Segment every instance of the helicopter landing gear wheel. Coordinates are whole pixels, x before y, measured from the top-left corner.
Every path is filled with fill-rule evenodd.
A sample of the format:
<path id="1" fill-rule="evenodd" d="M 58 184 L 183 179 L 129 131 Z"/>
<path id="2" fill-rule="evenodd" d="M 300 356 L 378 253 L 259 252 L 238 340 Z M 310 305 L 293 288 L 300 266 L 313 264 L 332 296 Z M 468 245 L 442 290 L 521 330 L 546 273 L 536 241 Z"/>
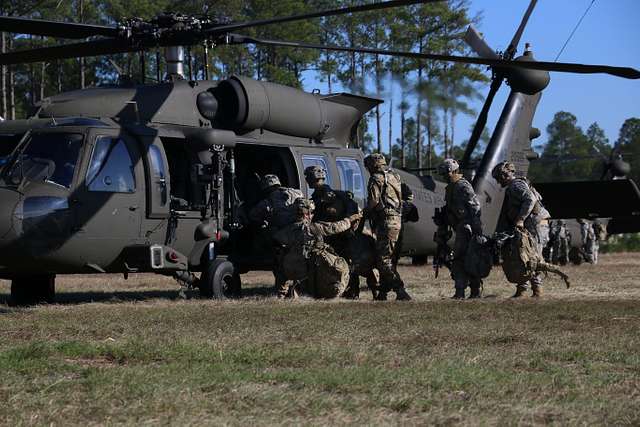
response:
<path id="1" fill-rule="evenodd" d="M 11 283 L 11 297 L 9 303 L 13 306 L 21 306 L 42 303 L 53 303 L 55 298 L 55 275 L 36 275 L 32 276 L 26 276 L 14 278 Z"/>
<path id="2" fill-rule="evenodd" d="M 199 287 L 201 296 L 209 298 L 218 299 L 236 298 L 241 296 L 241 284 L 240 275 L 236 272 L 232 263 L 223 259 L 217 259 L 208 263 L 207 268 L 203 272 L 200 279 L 200 283 Z"/>

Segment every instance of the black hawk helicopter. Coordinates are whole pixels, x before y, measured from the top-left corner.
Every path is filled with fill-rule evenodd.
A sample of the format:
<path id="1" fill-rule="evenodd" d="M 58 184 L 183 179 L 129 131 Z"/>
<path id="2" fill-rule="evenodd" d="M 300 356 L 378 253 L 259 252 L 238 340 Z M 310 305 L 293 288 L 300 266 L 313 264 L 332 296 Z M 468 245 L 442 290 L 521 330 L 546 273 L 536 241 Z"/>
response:
<path id="1" fill-rule="evenodd" d="M 163 83 L 130 87 L 95 87 L 45 98 L 32 118 L 0 123 L 0 133 L 18 142 L 0 172 L 0 278 L 11 280 L 11 300 L 17 304 L 54 300 L 55 274 L 152 272 L 172 276 L 199 288 L 202 295 L 222 298 L 239 290 L 241 273 L 272 267 L 272 255 L 256 245 L 257 230 L 243 221 L 243 213 L 260 199 L 256 174 L 277 174 L 284 185 L 307 191 L 301 171 L 310 164 L 325 167 L 331 187 L 351 191 L 362 205 L 368 178 L 357 136 L 358 122 L 381 100 L 343 93 L 322 95 L 236 75 L 221 81 L 191 81 L 183 78 L 184 47 L 205 41 L 209 44 L 255 44 L 353 52 L 488 65 L 493 73 L 491 88 L 462 162 L 465 168 L 485 124 L 490 102 L 503 81 L 507 81 L 512 89 L 495 130 L 475 174 L 474 185 L 483 202 L 483 217 L 488 230 L 494 229 L 504 192 L 490 177 L 492 166 L 508 158 L 524 175 L 533 156 L 531 122 L 542 91 L 549 82 L 549 71 L 611 74 L 626 78 L 640 78 L 638 70 L 620 67 L 535 61 L 530 51 L 515 59 L 516 48 L 536 1 L 532 1 L 506 52 L 498 56 L 472 28 L 465 38 L 480 57 L 470 57 L 324 45 L 252 38 L 235 33 L 241 29 L 434 1 L 406 0 L 385 2 L 244 23 L 225 23 L 169 13 L 148 21 L 133 19 L 114 26 L 66 23 L 13 17 L 0 17 L 0 31 L 85 40 L 76 43 L 0 54 L 0 65 L 4 65 L 166 48 L 167 78 Z M 444 185 L 426 176 L 400 173 L 414 195 L 421 220 L 407 225 L 402 253 L 417 256 L 435 253 L 432 218 L 435 208 L 444 205 Z"/>

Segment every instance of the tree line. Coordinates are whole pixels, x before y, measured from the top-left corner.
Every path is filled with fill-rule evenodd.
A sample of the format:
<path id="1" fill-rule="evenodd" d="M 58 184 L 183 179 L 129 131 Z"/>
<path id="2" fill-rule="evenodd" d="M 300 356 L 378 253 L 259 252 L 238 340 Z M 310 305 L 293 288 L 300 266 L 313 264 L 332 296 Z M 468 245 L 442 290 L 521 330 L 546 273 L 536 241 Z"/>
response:
<path id="1" fill-rule="evenodd" d="M 529 177 L 535 182 L 547 182 L 593 180 L 598 180 L 602 178 L 607 161 L 611 160 L 612 150 L 616 149 L 631 166 L 630 178 L 634 179 L 636 183 L 640 183 L 640 118 L 633 117 L 625 120 L 620 129 L 618 137 L 613 143 L 606 136 L 602 128 L 595 122 L 589 125 L 585 132 L 577 123 L 577 117 L 570 112 L 560 111 L 555 114 L 553 120 L 546 128 L 547 138 L 545 143 L 536 148 L 540 155 L 539 159 L 532 162 L 529 172 Z"/>
<path id="2" fill-rule="evenodd" d="M 383 146 L 389 146 L 400 167 L 432 166 L 437 153 L 453 156 L 462 139 L 454 131 L 457 116 L 474 113 L 468 104 L 479 97 L 478 83 L 488 80 L 477 66 L 431 62 L 366 54 L 255 46 L 208 46 L 210 78 L 216 79 L 238 74 L 303 88 L 308 70 L 325 86 L 322 91 L 331 92 L 339 88 L 355 93 L 363 93 L 386 98 L 400 87 L 389 103 L 389 108 L 378 107 L 364 120 L 362 132 L 366 151 L 383 151 Z M 367 13 L 333 17 L 243 30 L 248 36 L 357 47 L 372 47 L 391 50 L 470 54 L 460 37 L 471 22 L 478 23 L 479 17 L 470 17 L 468 0 L 451 0 L 437 4 L 417 5 Z M 62 21 L 112 25 L 132 17 L 150 19 L 166 11 L 199 16 L 205 15 L 221 22 L 242 22 L 350 6 L 366 2 L 347 0 L 280 0 L 276 2 L 261 0 L 95 0 L 0 0 L 1 15 Z M 164 62 L 161 55 L 154 51 L 6 66 L 2 66 L 0 88 L 0 116 L 11 119 L 27 117 L 41 99 L 60 92 L 100 85 L 151 82 L 163 79 Z M 36 36 L 2 33 L 1 52 L 61 44 L 67 41 Z M 205 78 L 204 45 L 188 46 L 186 68 L 187 78 L 201 79 Z M 393 135 L 391 125 L 386 136 L 382 134 L 382 120 L 390 121 L 400 118 L 400 135 Z"/>

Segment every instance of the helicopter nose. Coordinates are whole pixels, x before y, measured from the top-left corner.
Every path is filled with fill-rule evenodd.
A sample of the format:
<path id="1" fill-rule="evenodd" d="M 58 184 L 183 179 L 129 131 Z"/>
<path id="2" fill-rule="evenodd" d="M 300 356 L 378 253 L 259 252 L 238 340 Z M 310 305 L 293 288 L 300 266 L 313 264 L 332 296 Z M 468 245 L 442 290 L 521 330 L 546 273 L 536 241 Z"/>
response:
<path id="1" fill-rule="evenodd" d="M 4 189 L 0 188 L 0 240 L 11 240 L 11 233 L 14 227 L 13 220 L 14 222 L 14 212 L 21 198 L 20 193 L 9 189 Z"/>

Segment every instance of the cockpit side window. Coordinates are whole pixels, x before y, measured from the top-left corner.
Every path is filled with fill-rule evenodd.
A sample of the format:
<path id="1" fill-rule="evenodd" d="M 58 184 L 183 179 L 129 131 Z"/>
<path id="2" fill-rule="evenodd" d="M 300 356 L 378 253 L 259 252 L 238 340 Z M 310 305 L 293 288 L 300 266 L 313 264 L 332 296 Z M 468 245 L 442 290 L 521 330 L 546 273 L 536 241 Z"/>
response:
<path id="1" fill-rule="evenodd" d="M 332 187 L 332 177 L 328 166 L 326 157 L 318 155 L 302 155 L 302 159 L 304 168 L 305 169 L 310 166 L 318 166 L 322 168 L 326 171 L 326 184 Z M 305 183 L 307 190 L 308 197 L 311 197 L 313 193 L 313 190 L 309 188 L 307 184 Z"/>
<path id="2" fill-rule="evenodd" d="M 361 207 L 363 206 L 365 198 L 365 185 L 363 173 L 360 164 L 356 159 L 344 157 L 337 157 L 336 162 L 343 190 L 347 190 L 353 193 L 355 199 Z"/>
<path id="3" fill-rule="evenodd" d="M 125 142 L 121 139 L 108 136 L 99 136 L 96 140 L 86 178 L 87 185 L 89 190 L 99 192 L 130 193 L 135 192 L 136 186 L 133 161 Z"/>
<path id="4" fill-rule="evenodd" d="M 4 168 L 2 178 L 3 184 L 14 185 L 20 185 L 23 181 L 42 182 L 58 185 L 67 188 L 71 186 L 77 165 L 79 155 L 83 140 L 83 135 L 68 133 L 33 133 L 14 154 L 8 165 Z"/>

